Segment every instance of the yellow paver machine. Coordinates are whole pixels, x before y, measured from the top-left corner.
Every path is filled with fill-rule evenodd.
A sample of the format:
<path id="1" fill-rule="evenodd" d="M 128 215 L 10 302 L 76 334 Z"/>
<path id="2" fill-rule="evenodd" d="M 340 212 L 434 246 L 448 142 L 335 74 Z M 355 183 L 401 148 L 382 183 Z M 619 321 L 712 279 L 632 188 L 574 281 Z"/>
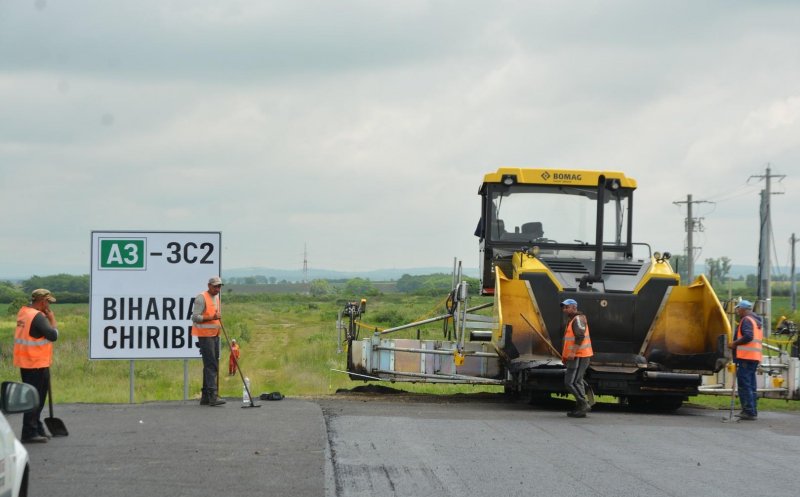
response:
<path id="1" fill-rule="evenodd" d="M 459 263 L 454 269 L 454 285 L 446 312 L 437 317 L 374 333 L 369 337 L 358 339 L 358 323 L 365 306 L 352 304 L 340 314 L 339 325 L 348 356 L 347 367 L 352 379 L 455 383 L 483 383 L 503 385 L 507 392 L 531 394 L 534 398 L 565 392 L 563 377 L 565 369 L 560 357 L 564 322 L 559 303 L 570 297 L 588 318 L 594 354 L 586 379 L 596 394 L 618 396 L 634 406 L 676 410 L 687 397 L 697 394 L 703 376 L 717 372 L 730 360 L 726 345 L 732 329 L 722 307 L 704 275 L 684 287 L 669 262 L 670 255 L 633 240 L 633 200 L 636 182 L 621 172 L 547 169 L 502 168 L 486 175 L 480 188 L 481 212 L 475 235 L 479 238 L 481 295 L 495 297 L 491 303 L 471 307 Z M 418 327 L 437 320 L 452 321 L 452 332 L 441 340 L 389 339 L 391 332 Z M 492 307 L 492 316 L 479 309 Z"/>

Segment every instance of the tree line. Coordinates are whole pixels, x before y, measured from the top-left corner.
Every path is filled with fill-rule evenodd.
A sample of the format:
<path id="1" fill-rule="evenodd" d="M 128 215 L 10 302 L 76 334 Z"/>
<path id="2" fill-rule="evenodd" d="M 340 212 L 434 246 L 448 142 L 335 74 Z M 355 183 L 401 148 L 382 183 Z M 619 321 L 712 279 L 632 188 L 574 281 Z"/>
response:
<path id="1" fill-rule="evenodd" d="M 88 303 L 90 288 L 89 275 L 75 276 L 77 275 L 62 274 L 47 276 L 34 276 L 19 283 L 8 281 L 0 281 L 0 302 L 7 303 L 19 299 L 28 300 L 32 291 L 39 288 L 45 288 L 51 291 L 57 298 L 59 302 L 68 303 Z"/>
<path id="2" fill-rule="evenodd" d="M 90 275 L 75 276 L 63 273 L 49 276 L 34 276 L 19 283 L 8 281 L 0 281 L 0 303 L 27 302 L 33 289 L 45 288 L 54 293 L 60 303 L 88 303 L 90 295 Z M 342 294 L 361 296 L 374 296 L 381 293 L 379 284 L 366 278 L 357 277 L 347 280 L 337 280 L 315 279 L 308 284 L 309 293 L 316 296 Z M 445 295 L 451 290 L 452 276 L 448 274 L 413 275 L 405 274 L 394 283 L 396 291 L 409 294 L 431 296 Z M 252 277 L 226 278 L 227 284 L 279 284 L 288 282 L 278 282 L 275 277 L 254 276 Z M 465 278 L 472 293 L 478 293 L 479 281 L 474 278 Z"/>

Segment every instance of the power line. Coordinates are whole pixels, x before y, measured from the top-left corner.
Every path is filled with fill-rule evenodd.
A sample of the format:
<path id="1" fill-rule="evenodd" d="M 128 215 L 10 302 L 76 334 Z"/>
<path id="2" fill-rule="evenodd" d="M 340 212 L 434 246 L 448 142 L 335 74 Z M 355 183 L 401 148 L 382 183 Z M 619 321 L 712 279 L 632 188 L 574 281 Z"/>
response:
<path id="1" fill-rule="evenodd" d="M 715 195 L 708 196 L 707 198 L 712 201 L 719 203 L 724 202 L 749 195 L 754 192 L 755 186 L 746 183 L 741 185 L 734 190 L 730 191 L 725 191 Z"/>

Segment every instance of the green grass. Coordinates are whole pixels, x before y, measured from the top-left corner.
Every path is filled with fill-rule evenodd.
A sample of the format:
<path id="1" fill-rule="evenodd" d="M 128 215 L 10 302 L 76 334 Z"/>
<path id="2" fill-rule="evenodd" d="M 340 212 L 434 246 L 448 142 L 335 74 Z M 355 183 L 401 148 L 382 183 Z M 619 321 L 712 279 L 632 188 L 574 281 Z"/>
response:
<path id="1" fill-rule="evenodd" d="M 277 390 L 292 396 L 315 396 L 331 394 L 338 389 L 348 389 L 361 384 L 331 369 L 345 370 L 345 355 L 337 353 L 335 320 L 345 300 L 284 294 L 269 295 L 227 296 L 223 317 L 226 331 L 241 344 L 241 367 L 250 379 L 253 393 L 258 394 Z M 130 360 L 88 360 L 89 309 L 87 304 L 53 304 L 61 336 L 54 346 L 54 357 L 51 369 L 55 402 L 127 403 L 130 396 Z M 184 390 L 184 360 L 136 360 L 134 364 L 134 398 L 136 402 L 182 399 Z M 365 320 L 381 328 L 389 327 L 429 315 L 443 313 L 443 308 L 434 309 L 437 302 L 431 298 L 386 295 L 369 304 Z M 15 316 L 0 317 L 0 379 L 19 381 L 19 370 L 13 366 L 12 357 Z M 227 376 L 228 349 L 223 345 L 220 369 L 220 394 L 225 397 L 241 397 L 242 387 L 240 376 Z M 416 392 L 443 393 L 499 391 L 491 387 L 449 386 L 401 384 L 403 389 Z M 202 362 L 198 359 L 188 361 L 189 398 L 199 398 L 202 381 Z M 422 329 L 421 338 L 441 338 L 441 323 Z M 397 333 L 397 337 L 415 337 L 416 330 Z"/>
<path id="2" fill-rule="evenodd" d="M 759 411 L 800 411 L 800 402 L 778 399 L 768 399 L 760 398 L 758 401 L 758 407 Z M 710 408 L 721 409 L 729 409 L 730 405 L 730 395 L 700 395 L 690 399 L 690 404 L 699 405 Z M 735 407 L 737 411 L 741 409 L 737 396 L 735 403 Z"/>
<path id="3" fill-rule="evenodd" d="M 346 374 L 331 371 L 345 369 L 345 354 L 337 354 L 335 320 L 345 300 L 328 297 L 315 298 L 310 296 L 262 294 L 254 295 L 226 296 L 223 319 L 228 334 L 240 342 L 242 349 L 241 362 L 244 372 L 250 377 L 253 394 L 279 390 L 289 396 L 318 396 L 332 394 L 338 389 L 349 389 L 363 384 L 350 380 Z M 54 363 L 51 367 L 55 402 L 124 403 L 129 402 L 130 360 L 88 360 L 88 304 L 54 304 L 61 335 L 54 347 Z M 385 328 L 444 313 L 442 299 L 387 293 L 369 300 L 363 321 L 379 328 Z M 141 360 L 134 363 L 135 402 L 183 399 L 184 360 Z M 19 380 L 19 372 L 12 364 L 13 339 L 15 316 L 3 316 L 0 320 L 0 380 Z M 416 393 L 445 394 L 488 392 L 499 393 L 503 388 L 494 386 L 442 385 L 380 382 L 385 386 Z M 225 397 L 240 397 L 242 389 L 240 377 L 227 375 L 228 350 L 223 346 L 219 392 Z M 189 398 L 200 398 L 202 363 L 198 359 L 189 361 Z M 762 410 L 800 410 L 800 402 L 768 399 L 760 399 L 759 404 Z M 730 397 L 702 395 L 691 399 L 691 403 L 716 408 L 727 408 Z M 420 328 L 421 339 L 443 339 L 442 322 Z M 392 334 L 393 338 L 416 338 L 417 328 Z M 471 305 L 483 303 L 486 299 L 474 298 Z M 366 337 L 371 331 L 362 329 L 360 337 Z"/>

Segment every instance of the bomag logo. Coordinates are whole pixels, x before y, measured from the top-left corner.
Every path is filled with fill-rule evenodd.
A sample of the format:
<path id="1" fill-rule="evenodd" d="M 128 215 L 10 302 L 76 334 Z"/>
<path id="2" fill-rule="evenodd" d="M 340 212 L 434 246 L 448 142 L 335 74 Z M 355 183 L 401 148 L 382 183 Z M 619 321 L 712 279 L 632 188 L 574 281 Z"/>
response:
<path id="1" fill-rule="evenodd" d="M 582 175 L 577 173 L 561 173 L 557 172 L 552 174 L 546 171 L 541 174 L 542 179 L 546 181 L 551 178 L 555 181 L 582 181 Z"/>

